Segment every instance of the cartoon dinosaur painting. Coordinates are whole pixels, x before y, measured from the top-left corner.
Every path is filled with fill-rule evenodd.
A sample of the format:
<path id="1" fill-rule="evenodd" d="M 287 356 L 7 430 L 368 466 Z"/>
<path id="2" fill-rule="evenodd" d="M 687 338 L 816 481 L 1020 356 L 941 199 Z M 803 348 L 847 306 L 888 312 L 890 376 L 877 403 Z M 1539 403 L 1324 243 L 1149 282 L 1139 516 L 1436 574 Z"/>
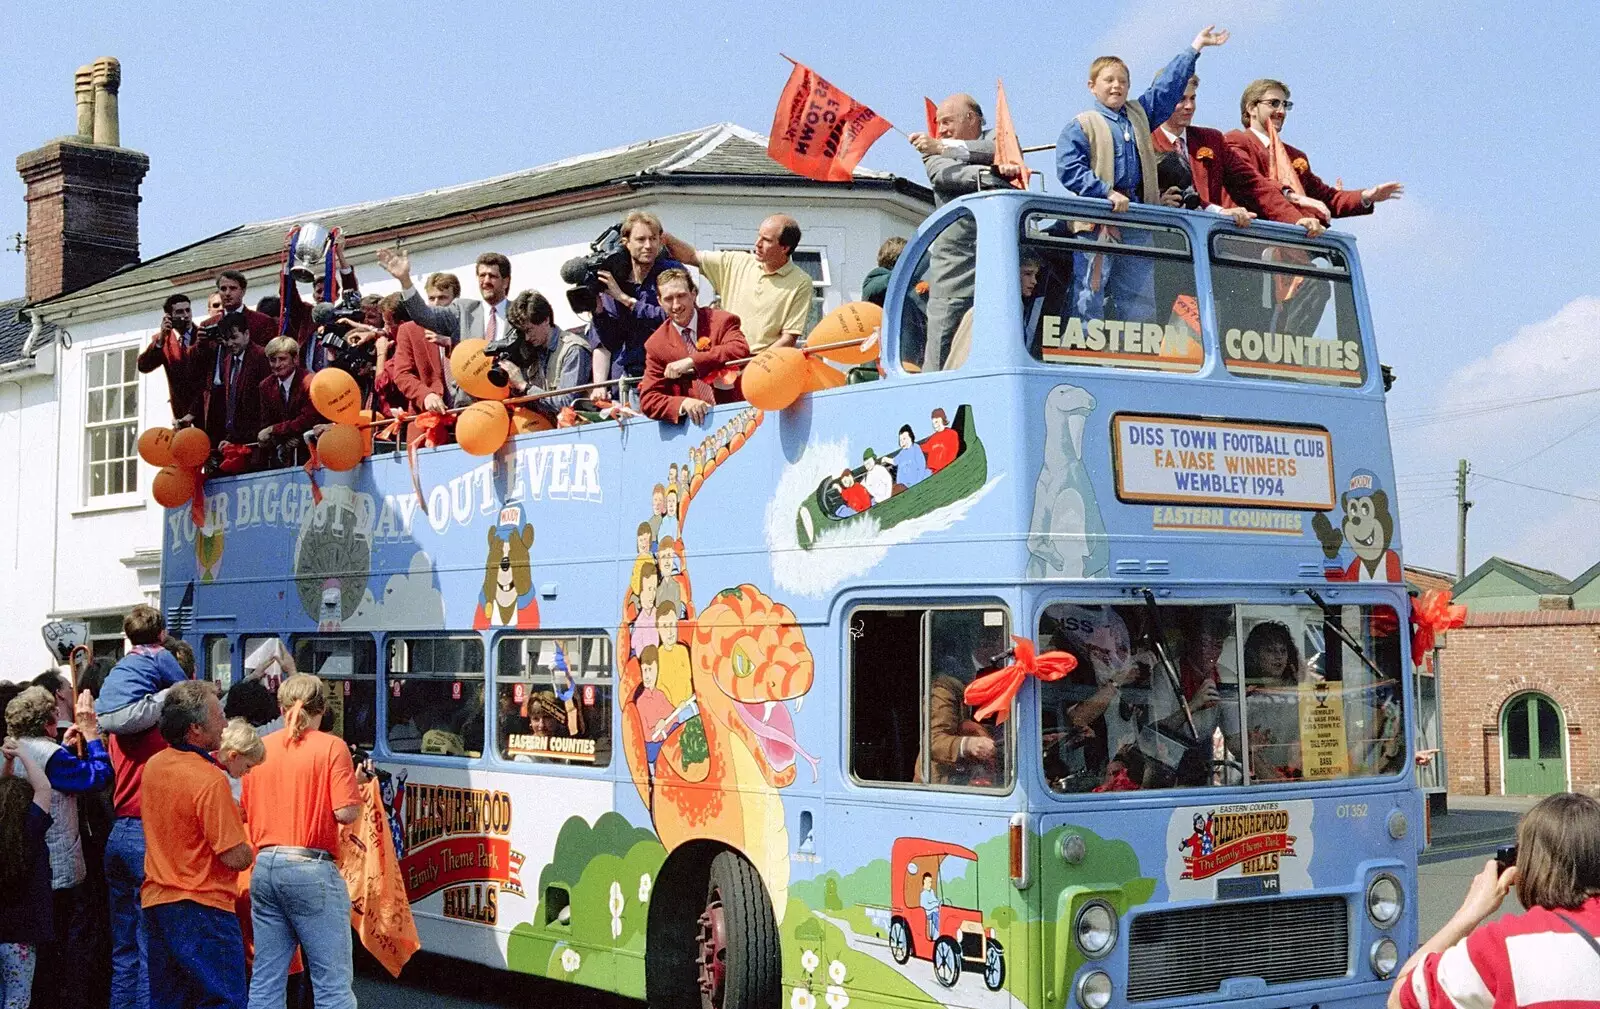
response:
<path id="1" fill-rule="evenodd" d="M 766 881 L 775 907 L 785 907 L 789 872 L 789 845 L 779 791 L 796 780 L 800 760 L 809 764 L 815 777 L 818 762 L 797 741 L 788 702 L 801 700 L 814 682 L 814 662 L 794 612 L 751 583 L 723 589 L 699 610 L 695 605 L 688 561 L 676 579 L 682 598 L 676 602 L 658 600 L 660 543 L 651 556 L 641 555 L 624 603 L 617 650 L 624 663 L 619 686 L 624 700 L 623 744 L 629 767 L 663 845 L 669 851 L 690 839 L 715 839 L 742 851 Z M 715 471 L 753 435 L 762 414 L 754 409 L 739 413 L 693 452 L 694 479 L 689 496 L 678 505 L 672 563 L 690 555 L 692 539 L 683 524 L 690 498 L 704 490 Z"/>

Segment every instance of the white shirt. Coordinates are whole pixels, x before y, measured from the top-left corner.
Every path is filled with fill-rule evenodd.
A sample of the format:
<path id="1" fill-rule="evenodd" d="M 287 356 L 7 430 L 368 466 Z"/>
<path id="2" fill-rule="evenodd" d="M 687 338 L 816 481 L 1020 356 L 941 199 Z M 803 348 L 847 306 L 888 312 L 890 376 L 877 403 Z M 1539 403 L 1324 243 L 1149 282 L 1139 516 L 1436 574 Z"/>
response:
<path id="1" fill-rule="evenodd" d="M 887 500 L 893 494 L 893 481 L 886 467 L 879 462 L 869 467 L 863 478 L 862 482 L 868 491 L 874 504 Z"/>
<path id="2" fill-rule="evenodd" d="M 680 327 L 674 322 L 673 327 L 684 340 L 691 350 L 697 349 L 697 332 L 698 310 L 691 315 L 688 327 Z"/>
<path id="3" fill-rule="evenodd" d="M 1183 145 L 1183 149 L 1191 158 L 1194 153 L 1188 150 L 1187 128 L 1175 134 L 1163 125 L 1158 127 L 1172 145 L 1177 148 L 1181 139 Z M 1208 204 L 1204 209 L 1210 212 L 1219 213 L 1225 213 L 1224 207 L 1214 204 Z"/>
<path id="4" fill-rule="evenodd" d="M 508 302 L 504 299 L 490 307 L 485 301 L 485 305 L 496 317 L 496 338 L 504 337 L 508 332 L 507 328 L 508 324 L 507 313 Z M 486 316 L 484 323 L 485 327 L 484 331 L 487 337 L 488 331 L 488 320 Z"/>

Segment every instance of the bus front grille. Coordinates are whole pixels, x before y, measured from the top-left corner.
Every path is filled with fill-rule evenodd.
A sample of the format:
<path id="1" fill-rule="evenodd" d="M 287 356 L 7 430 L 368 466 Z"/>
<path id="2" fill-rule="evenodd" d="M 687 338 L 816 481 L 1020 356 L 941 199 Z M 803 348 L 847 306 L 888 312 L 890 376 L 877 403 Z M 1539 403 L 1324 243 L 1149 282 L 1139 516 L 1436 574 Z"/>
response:
<path id="1" fill-rule="evenodd" d="M 1253 977 L 1277 984 L 1343 977 L 1349 970 L 1348 902 L 1342 896 L 1213 905 L 1140 915 L 1132 921 L 1129 937 L 1128 1001 L 1143 1001 L 1216 992 L 1227 978 Z"/>

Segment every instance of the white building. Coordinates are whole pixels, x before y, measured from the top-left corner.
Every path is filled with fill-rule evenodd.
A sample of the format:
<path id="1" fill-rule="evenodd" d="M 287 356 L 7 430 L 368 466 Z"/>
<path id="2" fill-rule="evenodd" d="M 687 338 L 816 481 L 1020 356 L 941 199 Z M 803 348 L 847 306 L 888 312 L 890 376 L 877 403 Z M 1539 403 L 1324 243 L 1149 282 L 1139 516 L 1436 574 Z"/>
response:
<path id="1" fill-rule="evenodd" d="M 237 268 L 251 278 L 247 304 L 275 292 L 285 235 L 297 222 L 313 220 L 342 230 L 364 293 L 387 293 L 397 286 L 374 262 L 377 248 L 399 244 L 411 250 L 414 276 L 445 270 L 458 274 L 466 297 L 476 295 L 472 264 L 479 253 L 499 250 L 512 260 L 513 291 L 534 287 L 549 295 L 563 326 L 572 324 L 557 269 L 630 208 L 654 211 L 672 233 L 702 248 L 749 248 L 760 220 L 779 209 L 798 218 L 804 235 L 795 260 L 814 277 L 818 313 L 855 298 L 883 239 L 910 234 L 932 207 L 926 188 L 888 174 L 858 170 L 852 184 L 818 184 L 792 174 L 765 156 L 765 138 L 728 123 L 463 185 L 242 226 L 186 247 L 137 263 L 137 235 L 117 266 L 114 241 L 100 241 L 88 258 L 114 252 L 93 282 L 72 288 L 72 266 L 84 262 L 82 228 L 136 228 L 137 188 L 144 156 L 70 137 L 18 159 L 29 188 L 29 299 L 0 303 L 0 598 L 7 633 L 0 635 L 0 678 L 27 679 L 48 663 L 38 628 L 51 618 L 88 620 L 101 655 L 121 651 L 120 617 L 132 605 L 158 596 L 162 513 L 147 490 L 154 471 L 136 457 L 137 433 L 171 421 L 163 374 L 138 375 L 132 363 L 157 329 L 162 301 L 175 291 L 190 295 L 199 316 L 219 270 Z M 123 187 L 95 185 L 93 155 L 99 155 Z M 109 191 L 112 203 L 83 224 L 82 204 Z"/>

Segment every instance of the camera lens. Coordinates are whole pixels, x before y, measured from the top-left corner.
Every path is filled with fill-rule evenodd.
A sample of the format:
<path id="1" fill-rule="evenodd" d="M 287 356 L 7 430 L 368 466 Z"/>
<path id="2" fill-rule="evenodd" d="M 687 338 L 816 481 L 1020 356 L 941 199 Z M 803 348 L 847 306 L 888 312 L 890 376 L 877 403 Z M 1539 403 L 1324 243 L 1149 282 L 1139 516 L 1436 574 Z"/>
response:
<path id="1" fill-rule="evenodd" d="M 509 382 L 509 377 L 502 367 L 495 365 L 487 371 L 486 376 L 490 383 L 498 388 L 505 388 Z"/>

